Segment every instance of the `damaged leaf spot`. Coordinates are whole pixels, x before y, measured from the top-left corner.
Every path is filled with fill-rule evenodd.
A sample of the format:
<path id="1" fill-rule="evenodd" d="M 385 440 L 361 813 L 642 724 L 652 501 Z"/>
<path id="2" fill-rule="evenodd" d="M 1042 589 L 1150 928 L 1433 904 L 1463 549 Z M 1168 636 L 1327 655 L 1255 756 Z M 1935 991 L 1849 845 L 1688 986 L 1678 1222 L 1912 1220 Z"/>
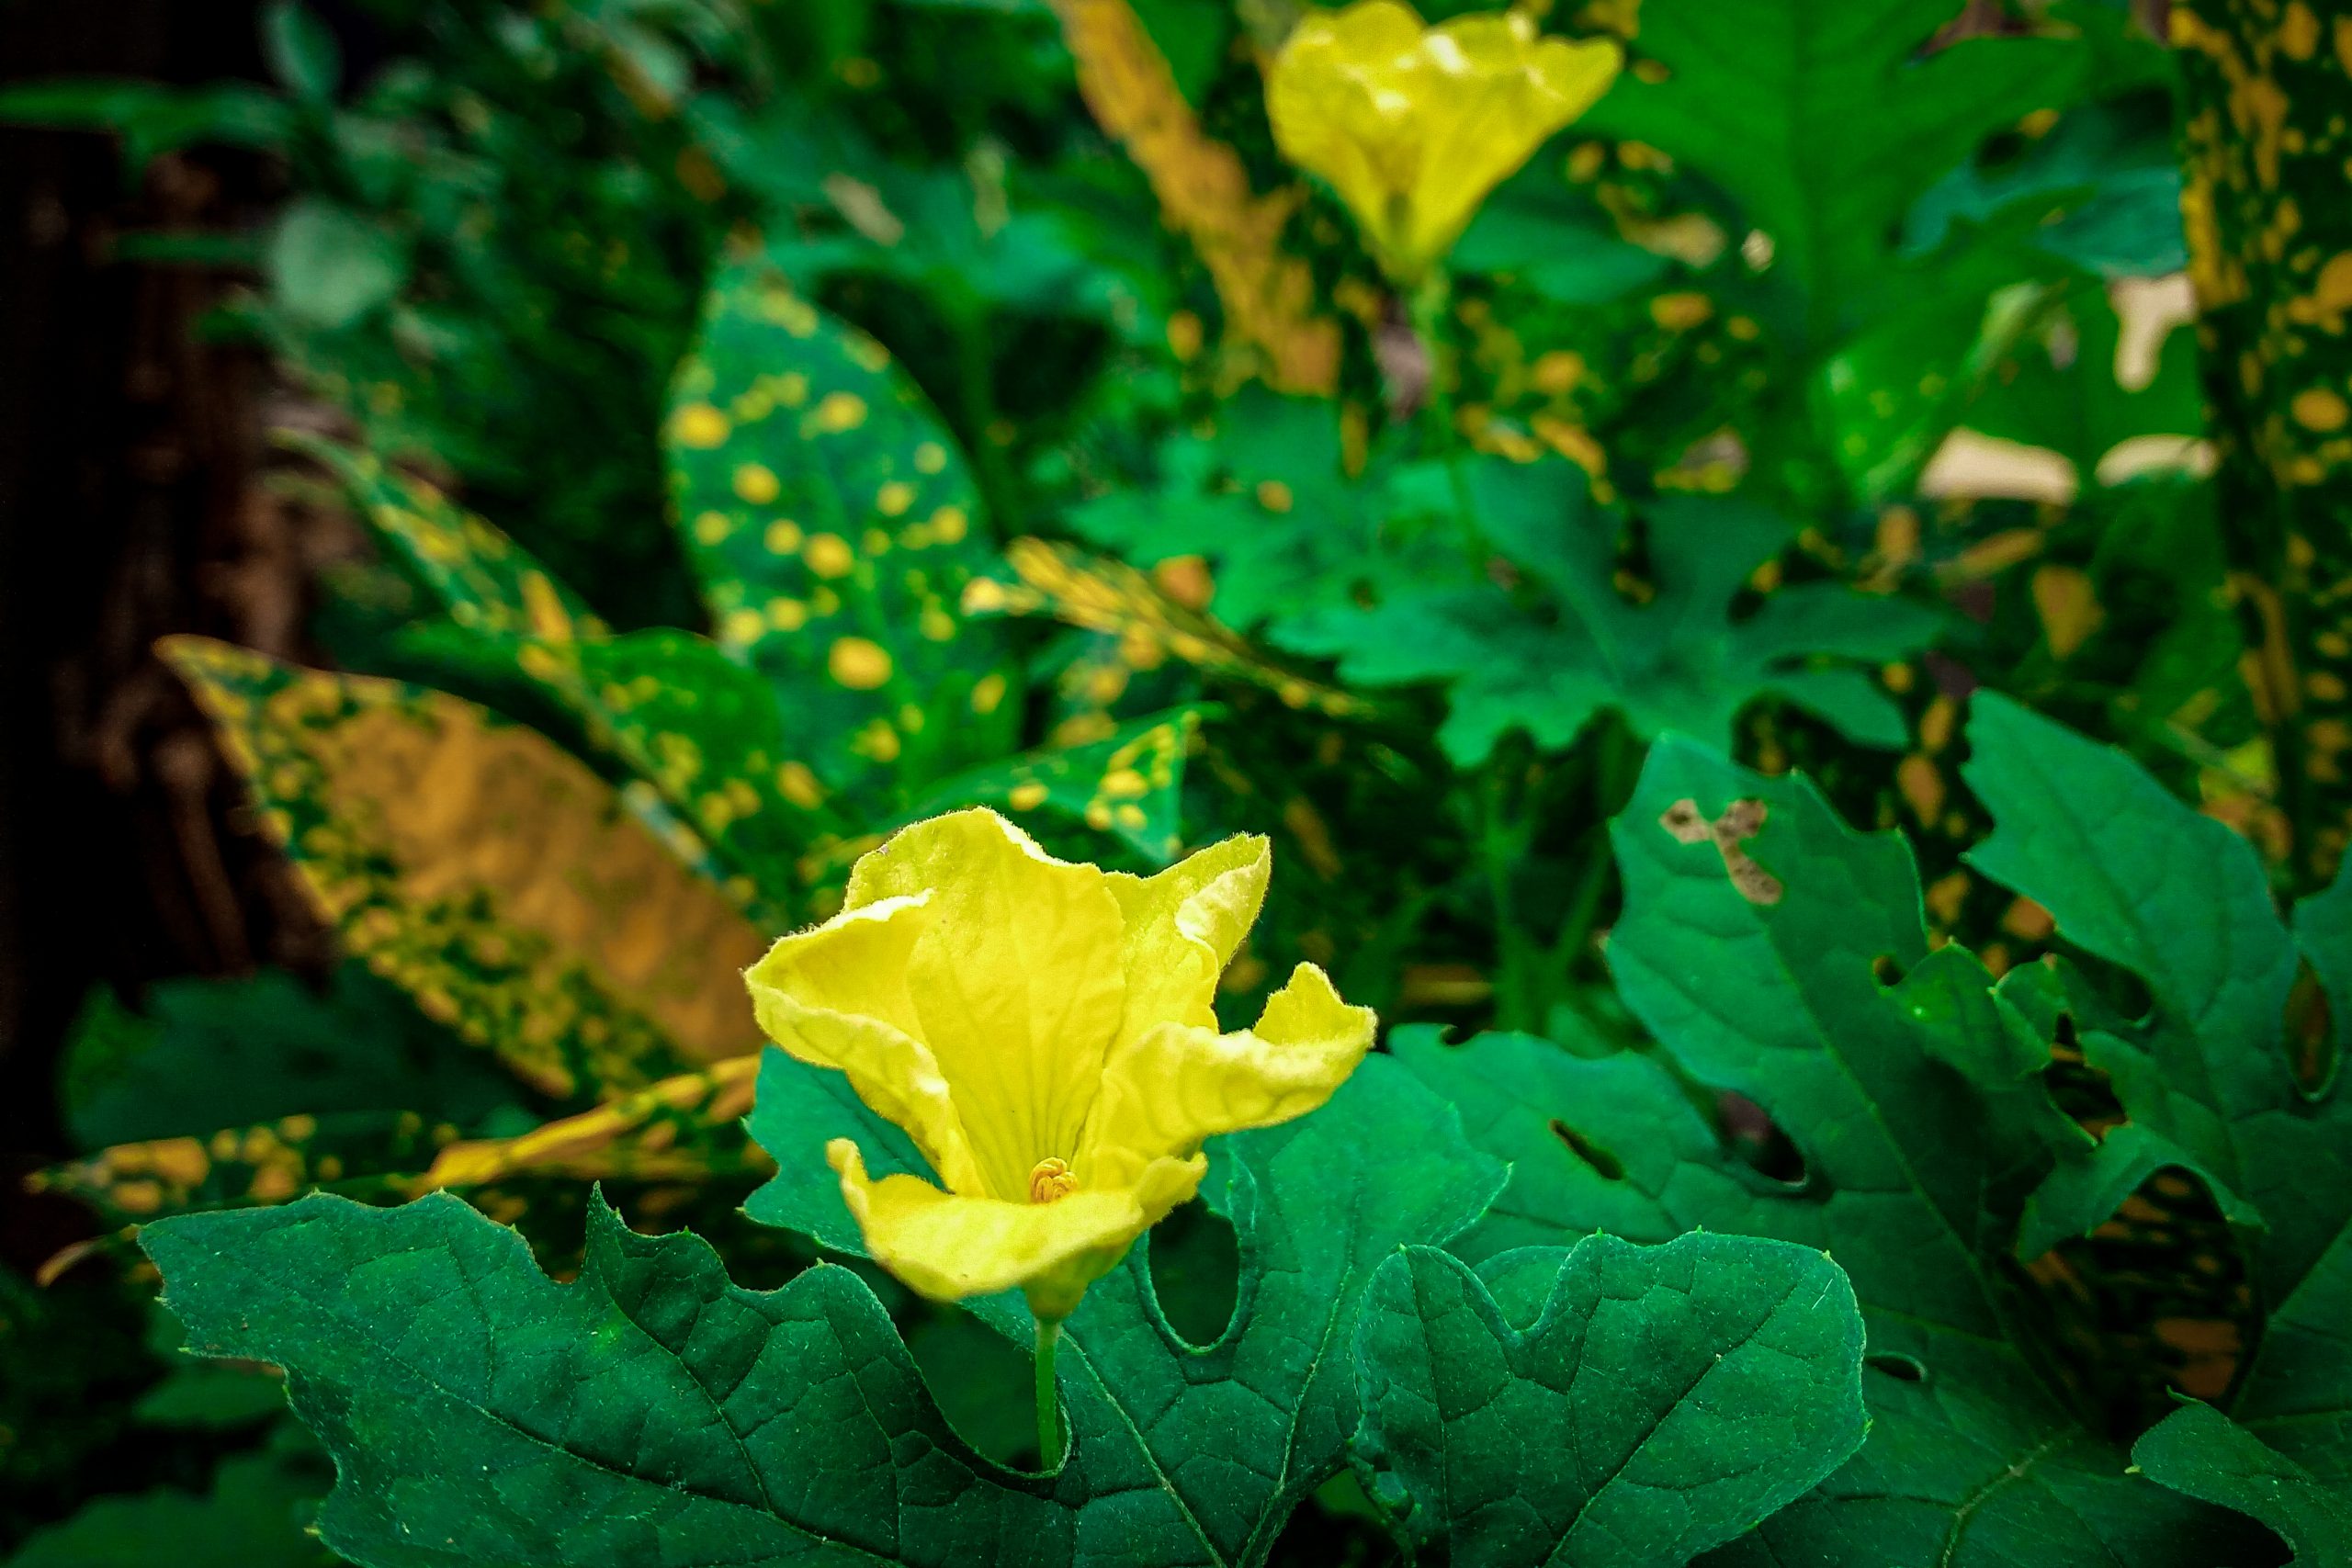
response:
<path id="1" fill-rule="evenodd" d="M 1621 1181 L 1626 1178 L 1623 1164 L 1611 1151 L 1593 1142 L 1577 1130 L 1559 1119 L 1553 1119 L 1549 1123 L 1551 1131 L 1581 1160 L 1605 1180 Z"/>
<path id="2" fill-rule="evenodd" d="M 1660 825 L 1679 842 L 1690 844 L 1712 841 L 1717 847 L 1735 888 L 1751 903 L 1765 906 L 1777 904 L 1783 896 L 1783 885 L 1749 857 L 1742 845 L 1760 830 L 1769 811 L 1763 801 L 1752 798 L 1733 801 L 1720 817 L 1710 823 L 1690 797 L 1675 802 L 1660 818 Z"/>

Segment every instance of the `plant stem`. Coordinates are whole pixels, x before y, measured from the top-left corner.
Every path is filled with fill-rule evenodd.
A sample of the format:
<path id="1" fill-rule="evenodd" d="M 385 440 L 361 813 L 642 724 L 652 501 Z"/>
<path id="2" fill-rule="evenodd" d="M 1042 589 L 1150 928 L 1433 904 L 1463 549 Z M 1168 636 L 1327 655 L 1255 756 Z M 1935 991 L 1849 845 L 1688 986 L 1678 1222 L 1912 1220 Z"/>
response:
<path id="1" fill-rule="evenodd" d="M 1563 990 L 1589 941 L 1613 861 L 1612 846 L 1605 823 L 1622 806 L 1629 763 L 1638 761 L 1639 745 L 1623 715 L 1604 714 L 1599 722 L 1602 728 L 1596 737 L 1592 795 L 1593 817 L 1601 825 L 1592 835 L 1577 886 L 1552 948 L 1550 969 L 1557 990 Z"/>
<path id="2" fill-rule="evenodd" d="M 1061 1442 L 1058 1429 L 1055 1357 L 1060 1332 L 1059 1321 L 1040 1321 L 1035 1325 L 1035 1381 L 1040 1471 L 1053 1470 L 1061 1459 Z"/>
<path id="3" fill-rule="evenodd" d="M 1452 352 L 1446 329 L 1450 312 L 1450 278 L 1440 265 L 1411 294 L 1409 307 L 1414 330 L 1429 357 L 1429 381 L 1426 409 L 1434 447 L 1445 467 L 1457 520 L 1475 570 L 1483 570 L 1487 553 L 1466 474 L 1461 460 L 1461 443 L 1453 400 Z"/>

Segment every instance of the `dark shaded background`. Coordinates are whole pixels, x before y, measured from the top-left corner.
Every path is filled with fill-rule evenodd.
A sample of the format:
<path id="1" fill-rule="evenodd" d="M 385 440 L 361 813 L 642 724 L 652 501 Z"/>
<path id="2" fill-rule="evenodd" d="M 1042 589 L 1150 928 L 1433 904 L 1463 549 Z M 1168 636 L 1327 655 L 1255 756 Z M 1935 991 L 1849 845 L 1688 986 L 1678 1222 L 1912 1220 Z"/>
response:
<path id="1" fill-rule="evenodd" d="M 49 1077 L 62 1034 L 94 982 L 135 988 L 163 974 L 233 972 L 263 960 L 310 968 L 323 955 L 322 939 L 269 855 L 235 827 L 233 796 L 193 707 L 148 650 L 164 633 L 198 630 L 285 654 L 299 648 L 309 561 L 342 547 L 326 524 L 275 499 L 264 482 L 263 412 L 278 392 L 258 351 L 204 341 L 202 317 L 233 279 L 194 268 L 140 265 L 117 256 L 120 238 L 139 231 L 224 225 L 271 203 L 274 175 L 261 158 L 232 152 L 170 155 L 133 180 L 108 137 L 0 128 L 0 1147 L 15 1164 L 0 1174 L 0 1253 L 25 1269 L 89 1224 L 69 1206 L 38 1204 L 17 1190 L 20 1170 L 63 1147 Z M 258 73 L 254 5 L 106 0 L 91 4 L 0 5 L 0 82 L 99 74 L 191 83 Z"/>

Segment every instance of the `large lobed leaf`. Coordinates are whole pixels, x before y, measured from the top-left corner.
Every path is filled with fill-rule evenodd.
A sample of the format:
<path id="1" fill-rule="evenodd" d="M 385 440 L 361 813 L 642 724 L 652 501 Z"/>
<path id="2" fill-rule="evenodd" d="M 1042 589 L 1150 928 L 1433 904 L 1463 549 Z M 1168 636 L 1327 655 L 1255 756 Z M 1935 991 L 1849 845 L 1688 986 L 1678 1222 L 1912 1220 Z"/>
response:
<path id="1" fill-rule="evenodd" d="M 2335 1080 L 2305 1089 L 2289 1054 L 2285 1016 L 2301 943 L 2343 1021 L 2344 984 L 2352 957 L 2345 881 L 2301 905 L 2292 931 L 2279 919 L 2255 850 L 2224 826 L 2185 807 L 2120 751 L 2083 739 L 2007 700 L 1987 693 L 1974 699 L 1967 779 L 1996 818 L 1996 832 L 1970 856 L 1978 868 L 2046 907 L 2065 943 L 2136 976 L 2152 1003 L 2144 1019 L 2128 1019 L 2077 986 L 2072 1003 L 2086 1059 L 2107 1074 L 2137 1138 L 2107 1137 L 2143 1165 L 2177 1165 L 2206 1179 L 2232 1215 L 2261 1229 L 2247 1240 L 2254 1285 L 2267 1322 L 2227 1406 L 2243 1427 L 2332 1484 L 2352 1480 L 2352 1102 Z M 2082 1229 L 2103 1221 L 2131 1186 L 2112 1181 L 2069 1217 Z"/>
<path id="2" fill-rule="evenodd" d="M 1503 1255 L 1477 1274 L 1442 1250 L 1409 1247 L 1379 1269 L 1357 1335 L 1364 1411 L 1355 1447 L 1375 1499 L 1402 1493 L 1408 1536 L 1443 1540 L 1457 1564 L 1548 1564 L 1581 1568 L 1678 1562 L 1738 1535 L 1820 1481 L 1860 1446 L 1866 1426 L 1860 1382 L 1862 1330 L 1846 1279 L 1824 1255 L 1780 1243 L 1698 1235 L 1650 1248 L 1595 1235 L 1569 1249 L 1532 1248 Z"/>
<path id="3" fill-rule="evenodd" d="M 1773 243 L 1774 270 L 1793 278 L 1812 321 L 1827 330 L 1890 256 L 1898 224 L 1923 181 L 1958 165 L 1986 138 L 2038 108 L 2064 107 L 2080 92 L 2090 57 L 2070 41 L 2053 38 L 1973 39 L 1929 51 L 1923 47 L 1962 9 L 1957 0 L 1645 0 L 1632 50 L 1640 58 L 1587 119 L 1601 134 L 1643 141 L 1691 165 L 1721 186 Z"/>
<path id="4" fill-rule="evenodd" d="M 1502 1168 L 1457 1136 L 1451 1109 L 1389 1062 L 1372 1057 L 1323 1110 L 1297 1122 L 1223 1140 L 1226 1179 L 1207 1194 L 1233 1224 L 1242 1263 L 1234 1318 L 1212 1345 L 1188 1345 L 1167 1322 L 1151 1284 L 1147 1242 L 1093 1287 L 1063 1328 L 1060 1371 L 1069 1422 L 1095 1484 L 1132 1491 L 1182 1524 L 1161 1555 L 1137 1554 L 1127 1561 L 1226 1563 L 1261 1562 L 1293 1507 L 1339 1470 L 1358 1414 L 1349 1354 L 1358 1302 L 1375 1267 L 1403 1244 L 1439 1245 L 1472 1221 L 1502 1182 Z M 797 1230 L 842 1252 L 861 1250 L 821 1151 L 828 1136 L 855 1135 L 877 1178 L 889 1168 L 929 1174 L 902 1136 L 859 1106 L 840 1077 L 770 1052 L 752 1123 L 754 1137 L 778 1160 L 779 1175 L 747 1205 L 754 1219 Z M 1023 1346 L 1031 1338 L 1030 1318 L 1016 1294 L 971 1303 L 981 1318 Z"/>
<path id="5" fill-rule="evenodd" d="M 1240 1306 L 1214 1346 L 1187 1345 L 1160 1316 L 1143 1254 L 1098 1284 L 1066 1326 L 1061 1383 L 1072 1447 L 1055 1476 L 1028 1477 L 981 1460 L 941 1418 L 881 1305 L 852 1270 L 820 1266 L 765 1295 L 734 1288 L 701 1241 L 634 1235 L 600 1202 L 592 1213 L 586 1267 L 570 1287 L 545 1279 L 517 1236 L 443 1197 L 378 1212 L 322 1195 L 278 1210 L 173 1218 L 141 1233 L 197 1350 L 282 1364 L 297 1410 L 336 1454 L 342 1479 L 320 1516 L 326 1541 L 361 1563 L 675 1562 L 1103 1562 L 1211 1563 L 1261 1561 L 1290 1509 L 1339 1468 L 1356 1412 L 1349 1349 L 1356 1303 L 1375 1264 L 1403 1242 L 1443 1240 L 1491 1196 L 1501 1170 L 1456 1139 L 1424 1135 L 1446 1112 L 1408 1076 L 1374 1066 L 1316 1118 L 1231 1141 L 1226 1201 L 1244 1247 Z M 839 1195 L 822 1168 L 820 1134 L 867 1133 L 846 1104 L 768 1093 L 755 1124 L 785 1162 L 779 1182 L 810 1199 L 808 1229 L 841 1238 Z M 988 1321 L 1027 1338 L 1023 1309 L 1011 1300 L 983 1304 Z M 772 1091 L 806 1087 L 770 1053 Z M 1397 1154 L 1384 1163 L 1349 1157 L 1374 1142 Z"/>
<path id="6" fill-rule="evenodd" d="M 1917 872 L 1899 837 L 1852 833 L 1803 779 L 1759 777 L 1683 740 L 1658 743 L 1614 834 L 1627 894 L 1609 952 L 1624 998 L 1660 1042 L 1664 1055 L 1547 1062 L 1542 1043 L 1490 1036 L 1455 1049 L 1409 1031 L 1396 1044 L 1407 1066 L 1468 1106 L 1472 1139 L 1513 1164 L 1513 1177 L 1477 1245 L 1498 1247 L 1619 1225 L 1640 1238 L 1702 1229 L 1782 1238 L 1826 1249 L 1849 1270 L 1870 1337 L 1864 1391 L 1873 1424 L 1862 1450 L 1818 1487 L 1718 1554 L 1724 1563 L 1931 1562 L 1955 1568 L 2021 1568 L 2057 1561 L 2204 1568 L 2261 1552 L 2259 1533 L 2129 1475 L 2125 1452 L 2074 1415 L 2043 1379 L 2034 1344 L 2018 1331 L 2007 1262 L 2026 1197 L 2052 1167 L 2087 1158 L 2090 1141 L 2055 1110 L 2041 1079 L 2047 1049 L 1979 964 L 1955 947 L 1928 952 Z M 1761 1105 L 1803 1156 L 1802 1180 L 1772 1181 L 1719 1141 L 1676 1070 L 1713 1089 L 1736 1090 Z"/>
<path id="7" fill-rule="evenodd" d="M 1656 579 L 1654 598 L 1637 606 L 1616 588 L 1622 515 L 1589 502 L 1578 469 L 1561 462 L 1523 470 L 1490 464 L 1473 476 L 1485 525 L 1530 584 L 1514 593 L 1487 580 L 1450 581 L 1432 573 L 1393 587 L 1376 605 L 1315 608 L 1276 623 L 1272 638 L 1285 649 L 1336 658 L 1345 677 L 1374 686 L 1442 682 L 1451 709 L 1439 739 L 1457 762 L 1480 763 L 1507 732 L 1522 731 L 1544 749 L 1566 748 L 1601 711 L 1617 710 L 1643 738 L 1674 730 L 1728 743 L 1739 711 L 1761 698 L 1781 698 L 1817 715 L 1860 744 L 1894 749 L 1905 741 L 1901 714 L 1860 667 L 1910 655 L 1933 637 L 1939 617 L 1920 605 L 1824 583 L 1783 588 L 1745 620 L 1731 617 L 1732 603 L 1752 573 L 1784 549 L 1792 535 L 1784 519 L 1745 501 L 1682 497 L 1654 503 L 1647 518 Z"/>

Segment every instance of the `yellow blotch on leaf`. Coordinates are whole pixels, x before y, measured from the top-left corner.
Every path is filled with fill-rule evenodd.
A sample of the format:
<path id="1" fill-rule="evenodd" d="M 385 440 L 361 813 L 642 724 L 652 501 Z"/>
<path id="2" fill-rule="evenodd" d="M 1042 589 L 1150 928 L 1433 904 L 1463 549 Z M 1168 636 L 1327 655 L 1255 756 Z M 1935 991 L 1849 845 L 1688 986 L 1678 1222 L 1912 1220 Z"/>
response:
<path id="1" fill-rule="evenodd" d="M 929 522 L 933 535 L 941 543 L 952 545 L 960 541 L 966 535 L 968 525 L 968 517 L 961 507 L 950 504 L 941 507 L 933 513 Z"/>
<path id="2" fill-rule="evenodd" d="M 2313 387 L 2297 393 L 2290 404 L 2290 411 L 2297 423 L 2314 432 L 2328 433 L 2342 429 L 2352 418 L 2352 405 L 2348 405 L 2345 398 L 2331 389 Z"/>
<path id="3" fill-rule="evenodd" d="M 1218 977 L 1256 919 L 1272 866 L 1264 839 L 1230 839 L 1148 880 L 1052 858 L 1003 817 L 978 808 L 910 826 L 856 863 L 840 915 L 810 931 L 784 938 L 746 975 L 757 1016 L 772 1040 L 800 1061 L 842 1072 L 863 1102 L 905 1130 L 936 1180 L 907 1173 L 871 1178 L 856 1142 L 835 1138 L 826 1153 L 873 1258 L 924 1296 L 947 1301 L 1021 1287 L 1040 1320 L 1059 1321 L 1148 1228 L 1193 1194 L 1206 1168 L 1206 1137 L 1291 1120 L 1318 1108 L 1364 1057 L 1375 1028 L 1371 1011 L 1344 1004 L 1320 969 L 1301 964 L 1250 1031 L 1220 1033 L 1212 1005 Z"/>
<path id="4" fill-rule="evenodd" d="M 820 401 L 811 416 L 818 430 L 826 433 L 840 433 L 857 428 L 865 422 L 867 411 L 865 401 L 855 394 L 843 391 L 835 391 L 827 394 Z"/>
<path id="5" fill-rule="evenodd" d="M 1025 811 L 1033 809 L 1045 803 L 1050 792 L 1044 783 L 1032 779 L 1017 784 L 1009 792 L 1008 802 L 1014 809 Z"/>
<path id="6" fill-rule="evenodd" d="M 821 533 L 808 538 L 805 551 L 805 558 L 811 570 L 820 577 L 836 580 L 849 573 L 854 566 L 854 553 L 845 540 L 834 534 Z"/>
<path id="7" fill-rule="evenodd" d="M 834 641 L 828 654 L 828 669 L 833 679 L 846 688 L 861 691 L 874 690 L 888 681 L 894 669 L 890 654 L 877 644 L 864 637 L 845 637 Z"/>
<path id="8" fill-rule="evenodd" d="M 876 500 L 876 510 L 886 516 L 898 517 L 906 513 L 913 502 L 916 493 L 912 485 L 901 480 L 892 480 L 885 483 L 878 490 Z"/>
<path id="9" fill-rule="evenodd" d="M 1489 191 L 1521 165 L 1544 141 L 1600 98 L 1623 64 L 1623 48 L 1612 39 L 1575 42 L 1541 36 L 1522 15 L 1471 14 L 1429 28 L 1399 0 L 1362 0 L 1338 12 L 1309 12 L 1283 45 L 1267 73 L 1267 107 L 1277 144 L 1291 162 L 1328 180 L 1352 211 L 1382 268 L 1398 284 L 1414 285 L 1449 251 Z"/>
<path id="10" fill-rule="evenodd" d="M 797 761 L 784 762 L 777 770 L 776 778 L 778 791 L 786 801 L 804 809 L 813 809 L 823 802 L 824 792 L 814 773 L 805 764 Z"/>
<path id="11" fill-rule="evenodd" d="M 789 519 L 778 519 L 769 524 L 763 537 L 766 547 L 772 554 L 782 555 L 792 553 L 799 547 L 803 537 L 802 530 L 797 523 Z"/>
<path id="12" fill-rule="evenodd" d="M 671 430 L 672 437 L 678 445 L 691 449 L 708 450 L 721 446 L 731 433 L 731 423 L 721 411 L 707 402 L 695 402 L 680 407 L 673 416 Z"/>
<path id="13" fill-rule="evenodd" d="M 763 505 L 773 502 L 780 493 L 781 486 L 777 476 L 763 464 L 747 463 L 738 467 L 732 475 L 731 485 L 735 493 L 745 502 L 755 505 Z"/>

